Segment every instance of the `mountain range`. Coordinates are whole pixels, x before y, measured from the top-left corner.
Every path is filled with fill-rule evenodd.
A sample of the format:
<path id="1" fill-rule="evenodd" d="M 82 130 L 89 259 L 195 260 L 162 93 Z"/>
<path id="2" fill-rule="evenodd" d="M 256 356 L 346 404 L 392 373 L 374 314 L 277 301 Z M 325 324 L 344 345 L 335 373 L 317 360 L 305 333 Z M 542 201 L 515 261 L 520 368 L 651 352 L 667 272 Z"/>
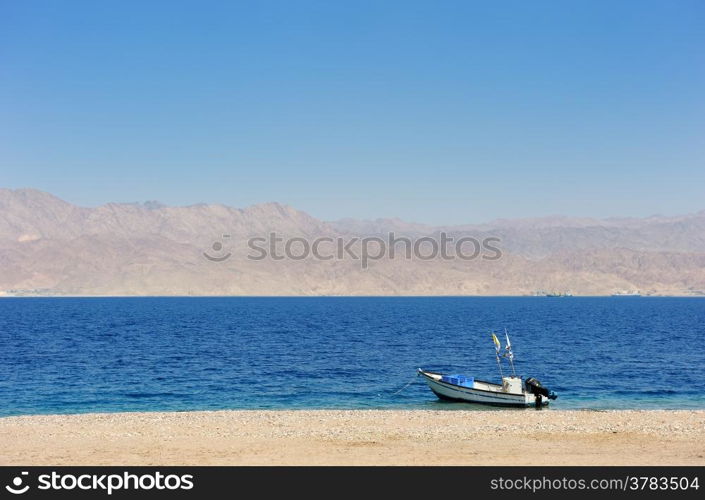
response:
<path id="1" fill-rule="evenodd" d="M 97 207 L 79 207 L 45 192 L 32 189 L 0 189 L 0 295 L 525 295 L 569 292 L 575 295 L 603 295 L 635 291 L 651 295 L 705 295 L 705 212 L 669 217 L 595 219 L 556 216 L 530 219 L 495 220 L 481 225 L 431 226 L 394 219 L 324 221 L 280 203 L 266 203 L 238 209 L 217 203 L 170 207 L 157 202 L 135 203 L 110 203 Z M 359 238 L 387 238 L 391 232 L 397 238 L 437 240 L 442 232 L 452 238 L 494 239 L 502 257 L 496 259 L 422 258 L 385 257 L 370 260 L 366 267 L 348 254 L 322 261 L 314 257 L 252 260 L 251 238 L 270 241 L 273 234 L 285 241 L 297 237 L 296 250 L 320 238 L 331 257 L 338 241 L 357 241 L 350 248 L 360 253 Z"/>

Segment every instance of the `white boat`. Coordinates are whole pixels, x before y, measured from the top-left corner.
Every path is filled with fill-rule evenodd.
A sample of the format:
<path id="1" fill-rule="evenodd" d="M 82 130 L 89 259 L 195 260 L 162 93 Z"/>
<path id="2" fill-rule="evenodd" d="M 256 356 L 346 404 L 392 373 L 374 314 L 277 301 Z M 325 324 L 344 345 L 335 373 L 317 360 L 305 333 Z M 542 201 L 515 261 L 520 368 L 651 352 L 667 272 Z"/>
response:
<path id="1" fill-rule="evenodd" d="M 502 385 L 466 377 L 461 378 L 456 375 L 444 375 L 440 373 L 418 368 L 418 375 L 424 378 L 432 392 L 440 399 L 448 401 L 464 402 L 507 407 L 515 407 L 544 406 L 549 404 L 549 400 L 557 398 L 555 394 L 543 387 L 535 379 L 531 378 L 524 382 L 522 378 L 517 376 L 502 377 Z"/>
<path id="2" fill-rule="evenodd" d="M 418 375 L 423 377 L 434 394 L 440 399 L 450 401 L 464 402 L 509 407 L 524 407 L 533 406 L 540 407 L 548 405 L 549 401 L 558 398 L 553 392 L 542 386 L 540 382 L 534 378 L 529 378 L 525 381 L 515 373 L 513 360 L 514 356 L 509 338 L 505 328 L 506 342 L 505 353 L 500 355 L 501 345 L 499 340 L 493 332 L 492 339 L 495 345 L 497 363 L 502 381 L 501 385 L 479 380 L 462 375 L 449 375 L 418 368 Z M 501 361 L 504 358 L 508 359 L 512 370 L 513 376 L 503 376 Z"/>

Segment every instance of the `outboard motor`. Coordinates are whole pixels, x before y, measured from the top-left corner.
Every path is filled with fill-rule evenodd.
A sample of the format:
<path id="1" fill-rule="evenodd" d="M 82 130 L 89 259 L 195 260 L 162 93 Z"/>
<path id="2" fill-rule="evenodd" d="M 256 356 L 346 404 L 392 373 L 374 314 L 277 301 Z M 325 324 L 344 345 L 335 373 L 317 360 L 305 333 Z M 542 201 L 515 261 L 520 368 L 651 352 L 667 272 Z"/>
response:
<path id="1" fill-rule="evenodd" d="M 543 387 L 539 381 L 532 377 L 527 379 L 525 383 L 528 391 L 535 395 L 537 408 L 541 407 L 543 397 L 545 397 L 551 400 L 555 400 L 557 396 L 553 391 L 549 391 L 547 388 Z"/>

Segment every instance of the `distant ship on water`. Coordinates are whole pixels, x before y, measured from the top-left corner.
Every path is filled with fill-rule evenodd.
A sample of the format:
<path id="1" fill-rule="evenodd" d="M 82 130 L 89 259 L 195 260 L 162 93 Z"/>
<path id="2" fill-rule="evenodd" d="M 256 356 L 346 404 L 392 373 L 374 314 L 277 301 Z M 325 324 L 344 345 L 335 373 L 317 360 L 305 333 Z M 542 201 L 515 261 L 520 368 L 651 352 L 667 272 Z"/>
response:
<path id="1" fill-rule="evenodd" d="M 641 295 L 639 291 L 635 290 L 633 291 L 622 291 L 612 294 L 613 297 L 641 297 Z"/>

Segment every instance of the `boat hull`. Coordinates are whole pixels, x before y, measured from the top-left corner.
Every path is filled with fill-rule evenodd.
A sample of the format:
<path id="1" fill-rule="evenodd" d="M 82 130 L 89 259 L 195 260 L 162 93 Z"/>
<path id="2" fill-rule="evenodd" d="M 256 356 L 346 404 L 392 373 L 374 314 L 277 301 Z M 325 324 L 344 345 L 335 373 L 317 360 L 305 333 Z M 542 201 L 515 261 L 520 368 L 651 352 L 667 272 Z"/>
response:
<path id="1" fill-rule="evenodd" d="M 471 403 L 502 407 L 527 407 L 536 405 L 536 399 L 534 395 L 525 391 L 518 393 L 510 393 L 502 391 L 502 385 L 480 382 L 485 389 L 472 388 L 457 385 L 441 380 L 441 374 L 427 371 L 419 369 L 419 375 L 423 377 L 431 390 L 440 400 Z M 544 399 L 540 402 L 542 406 L 548 404 L 548 399 Z"/>

